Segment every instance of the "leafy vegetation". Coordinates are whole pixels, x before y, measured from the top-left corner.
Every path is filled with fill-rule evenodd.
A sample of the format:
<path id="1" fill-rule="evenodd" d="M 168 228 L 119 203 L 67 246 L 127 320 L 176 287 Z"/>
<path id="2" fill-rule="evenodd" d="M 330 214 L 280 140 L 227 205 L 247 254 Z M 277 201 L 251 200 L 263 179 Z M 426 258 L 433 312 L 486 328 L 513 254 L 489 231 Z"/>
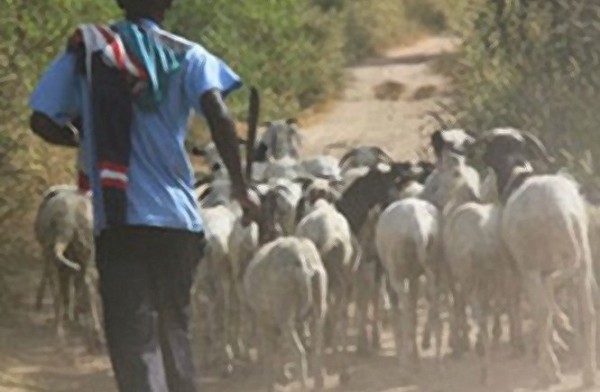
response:
<path id="1" fill-rule="evenodd" d="M 425 0 L 257 0 L 249 1 L 227 0 L 179 0 L 166 23 L 167 27 L 202 44 L 225 59 L 250 84 L 258 86 L 262 92 L 265 118 L 296 115 L 303 110 L 328 99 L 344 86 L 343 66 L 412 34 L 419 22 L 403 20 L 408 15 L 404 5 L 429 2 Z M 49 146 L 36 139 L 27 129 L 27 99 L 43 70 L 65 44 L 66 38 L 79 23 L 101 22 L 121 17 L 114 1 L 100 0 L 5 0 L 0 16 L 0 260 L 21 261 L 32 256 L 32 220 L 40 194 L 53 184 L 74 182 L 74 151 Z M 230 98 L 234 112 L 240 119 L 245 116 L 246 94 L 235 94 Z M 5 264 L 0 262 L 0 277 Z"/>
<path id="2" fill-rule="evenodd" d="M 259 0 L 248 2 L 229 0 L 210 1 L 202 0 L 179 2 L 179 7 L 174 9 L 168 24 L 174 27 L 177 32 L 203 44 L 212 51 L 225 59 L 242 77 L 249 84 L 259 86 L 263 97 L 263 112 L 265 117 L 290 116 L 330 96 L 343 85 L 342 65 L 344 61 L 341 51 L 344 42 L 339 26 L 339 22 L 307 1 L 287 0 Z M 244 113 L 246 98 L 243 94 L 234 94 L 231 99 L 234 109 L 240 116 Z M 196 10 L 191 15 L 190 9 Z"/>
<path id="3" fill-rule="evenodd" d="M 513 0 L 473 1 L 463 0 L 460 7 L 460 18 L 450 18 L 456 21 L 455 30 L 462 40 L 462 47 L 449 64 L 455 88 L 455 106 L 452 110 L 461 126 L 478 131 L 500 126 L 515 126 L 537 133 L 580 178 L 596 181 L 591 175 L 598 170 L 598 162 L 591 159 L 600 152 L 600 134 L 597 129 L 600 119 L 600 112 L 594 109 L 600 89 L 600 75 L 597 71 L 600 64 L 600 25 L 598 21 L 600 6 L 597 2 L 560 0 L 543 1 L 529 0 Z"/>

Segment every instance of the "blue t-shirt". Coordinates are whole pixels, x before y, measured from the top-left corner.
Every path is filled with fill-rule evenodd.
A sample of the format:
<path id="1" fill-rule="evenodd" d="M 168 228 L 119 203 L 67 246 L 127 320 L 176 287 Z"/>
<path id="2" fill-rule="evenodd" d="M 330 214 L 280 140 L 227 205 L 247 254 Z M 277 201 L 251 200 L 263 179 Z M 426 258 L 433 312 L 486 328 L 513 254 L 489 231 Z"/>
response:
<path id="1" fill-rule="evenodd" d="M 227 65 L 200 45 L 168 33 L 152 22 L 144 20 L 141 25 L 152 30 L 185 51 L 181 68 L 170 80 L 167 94 L 156 112 L 144 112 L 134 106 L 132 133 L 132 146 L 129 165 L 127 193 L 127 224 L 182 229 L 197 232 L 204 231 L 194 192 L 194 173 L 184 146 L 190 114 L 193 110 L 200 113 L 200 97 L 206 92 L 213 89 L 219 90 L 225 95 L 241 86 L 241 79 Z M 96 167 L 94 137 L 90 137 L 92 130 L 91 106 L 89 86 L 84 76 L 77 72 L 75 55 L 66 52 L 59 55 L 45 72 L 30 99 L 30 109 L 43 113 L 60 125 L 64 125 L 80 115 L 83 119 L 84 136 L 82 142 L 84 168 L 90 179 L 93 196 L 95 232 L 99 233 L 106 226 L 99 173 Z"/>

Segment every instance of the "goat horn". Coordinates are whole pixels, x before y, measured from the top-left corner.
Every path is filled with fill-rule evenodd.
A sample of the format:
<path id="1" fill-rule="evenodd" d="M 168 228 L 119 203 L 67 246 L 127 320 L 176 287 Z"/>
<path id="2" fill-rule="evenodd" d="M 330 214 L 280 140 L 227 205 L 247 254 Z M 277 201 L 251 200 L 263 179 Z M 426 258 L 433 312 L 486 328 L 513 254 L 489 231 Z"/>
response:
<path id="1" fill-rule="evenodd" d="M 449 126 L 445 120 L 441 117 L 439 113 L 432 111 L 428 111 L 427 114 L 433 118 L 438 124 L 441 128 L 446 129 L 449 127 Z"/>
<path id="2" fill-rule="evenodd" d="M 375 153 L 383 162 L 391 164 L 394 163 L 394 159 L 387 154 L 384 150 L 377 146 L 373 146 L 372 148 L 371 146 L 371 151 Z"/>
<path id="3" fill-rule="evenodd" d="M 494 130 L 490 130 L 483 133 L 475 139 L 475 140 L 471 145 L 467 147 L 468 152 L 472 152 L 473 151 L 480 146 L 490 141 L 490 140 L 494 135 Z"/>
<path id="4" fill-rule="evenodd" d="M 539 158 L 543 159 L 547 164 L 551 164 L 555 161 L 550 155 L 544 145 L 538 137 L 532 133 L 528 131 L 521 131 L 522 136 L 525 140 L 527 146 L 530 150 L 532 152 Z"/>
<path id="5" fill-rule="evenodd" d="M 355 156 L 357 152 L 357 150 L 358 149 L 354 148 L 350 150 L 343 155 L 339 162 L 339 166 L 342 167 L 343 167 L 345 163 Z"/>

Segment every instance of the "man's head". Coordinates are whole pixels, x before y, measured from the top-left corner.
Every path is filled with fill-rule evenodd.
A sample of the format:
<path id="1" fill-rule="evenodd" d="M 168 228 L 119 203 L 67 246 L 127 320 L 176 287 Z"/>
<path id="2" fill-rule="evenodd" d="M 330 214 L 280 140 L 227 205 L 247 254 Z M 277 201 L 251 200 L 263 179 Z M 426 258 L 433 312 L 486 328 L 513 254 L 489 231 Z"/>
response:
<path id="1" fill-rule="evenodd" d="M 150 18 L 160 22 L 164 19 L 165 13 L 171 6 L 174 0 L 117 0 L 118 6 L 125 11 L 126 17 L 129 19 Z"/>

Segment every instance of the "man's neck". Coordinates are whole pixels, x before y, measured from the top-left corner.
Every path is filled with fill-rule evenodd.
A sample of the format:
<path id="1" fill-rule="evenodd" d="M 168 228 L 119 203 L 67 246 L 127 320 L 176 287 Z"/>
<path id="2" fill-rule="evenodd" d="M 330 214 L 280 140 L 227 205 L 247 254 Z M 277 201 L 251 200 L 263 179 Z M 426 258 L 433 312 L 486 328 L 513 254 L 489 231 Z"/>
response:
<path id="1" fill-rule="evenodd" d="M 133 22 L 139 22 L 143 20 L 145 20 L 160 26 L 164 18 L 164 17 L 156 15 L 137 15 L 134 14 L 130 15 L 126 15 L 126 19 Z"/>

